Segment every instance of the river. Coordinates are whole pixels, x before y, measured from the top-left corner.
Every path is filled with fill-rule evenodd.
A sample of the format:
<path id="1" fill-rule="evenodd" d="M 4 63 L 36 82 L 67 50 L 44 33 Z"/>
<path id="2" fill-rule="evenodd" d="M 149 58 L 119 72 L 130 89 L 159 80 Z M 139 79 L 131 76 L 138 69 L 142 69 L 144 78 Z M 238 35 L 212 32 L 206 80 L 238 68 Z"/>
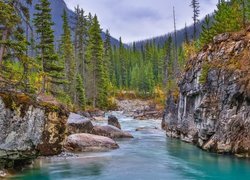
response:
<path id="1" fill-rule="evenodd" d="M 136 138 L 127 140 L 121 140 L 117 141 L 120 147 L 119 149 L 107 152 L 89 153 L 79 154 L 78 158 L 57 158 L 36 160 L 36 168 L 28 169 L 23 173 L 12 178 L 15 180 L 162 180 L 218 180 L 250 179 L 250 160 L 245 160 L 230 156 L 225 156 L 208 153 L 201 150 L 192 145 L 173 139 L 167 138 L 164 132 L 160 130 L 138 131 L 134 130 L 139 127 L 156 127 L 160 128 L 160 121 L 154 120 L 149 120 L 141 121 L 131 118 L 123 116 L 118 112 L 114 112 L 119 118 L 123 130 L 129 131 Z"/>

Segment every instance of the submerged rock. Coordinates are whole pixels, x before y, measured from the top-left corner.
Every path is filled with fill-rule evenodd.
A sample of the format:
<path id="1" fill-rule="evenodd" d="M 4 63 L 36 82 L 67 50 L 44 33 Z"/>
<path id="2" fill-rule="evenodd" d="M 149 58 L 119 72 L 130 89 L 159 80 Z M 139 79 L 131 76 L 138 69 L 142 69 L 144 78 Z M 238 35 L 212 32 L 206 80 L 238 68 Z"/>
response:
<path id="1" fill-rule="evenodd" d="M 71 152 L 87 152 L 100 151 L 104 151 L 112 149 L 116 149 L 119 148 L 118 144 L 113 140 L 107 137 L 99 136 L 91 134 L 87 134 L 81 133 L 83 134 L 74 134 L 67 137 L 65 144 L 65 149 Z"/>
<path id="2" fill-rule="evenodd" d="M 74 113 L 70 113 L 70 115 L 67 122 L 68 134 L 86 133 L 91 133 L 93 128 L 93 125 L 91 121 L 90 120 L 90 119 L 84 117 Z"/>
<path id="3" fill-rule="evenodd" d="M 113 116 L 115 115 L 112 115 L 108 116 L 108 125 L 110 125 L 119 128 L 117 129 L 121 129 L 121 126 L 117 118 L 118 117 Z"/>
<path id="4" fill-rule="evenodd" d="M 135 129 L 137 130 L 135 131 L 150 131 L 148 132 L 153 131 L 160 130 L 156 127 L 140 127 Z"/>
<path id="5" fill-rule="evenodd" d="M 186 71 L 179 84 L 180 94 L 178 104 L 175 106 L 170 100 L 167 104 L 163 120 L 163 125 L 165 128 L 168 136 L 182 139 L 184 141 L 193 143 L 205 150 L 214 152 L 234 154 L 239 156 L 250 157 L 250 67 L 249 55 L 250 39 L 250 32 L 246 32 L 239 35 L 238 37 L 237 33 L 231 34 L 226 33 L 215 37 L 214 44 L 210 44 L 195 57 L 188 62 L 186 66 Z"/>
<path id="6" fill-rule="evenodd" d="M 108 125 L 106 126 L 94 126 L 92 133 L 97 135 L 104 136 L 111 138 L 133 138 L 133 136 L 132 135 L 117 128 L 113 126 Z"/>
<path id="7" fill-rule="evenodd" d="M 26 95 L 21 93 L 0 92 L 0 163 L 0 167 L 11 167 L 18 162 L 27 161 L 34 159 L 39 155 L 47 156 L 60 154 L 62 151 L 62 147 L 65 137 L 66 127 L 66 123 L 68 116 L 68 112 L 64 107 L 50 101 L 41 99 L 37 101 Z"/>

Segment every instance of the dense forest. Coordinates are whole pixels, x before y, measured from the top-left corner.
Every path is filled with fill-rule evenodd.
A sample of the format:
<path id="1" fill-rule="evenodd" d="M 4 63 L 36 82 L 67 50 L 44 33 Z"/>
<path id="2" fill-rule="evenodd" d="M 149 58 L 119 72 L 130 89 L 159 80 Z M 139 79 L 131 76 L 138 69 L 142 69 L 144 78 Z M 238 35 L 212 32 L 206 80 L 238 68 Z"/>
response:
<path id="1" fill-rule="evenodd" d="M 36 11 L 32 20 L 28 8 L 32 4 L 32 0 L 27 0 L 24 2 L 17 0 L 0 1 L 0 2 L 0 85 L 10 88 L 33 94 L 45 94 L 52 95 L 57 98 L 60 102 L 64 103 L 71 107 L 83 109 L 87 107 L 96 107 L 104 109 L 115 107 L 114 101 L 114 97 L 122 91 L 132 92 L 142 97 L 152 97 L 164 102 L 164 95 L 171 91 L 177 91 L 177 80 L 183 70 L 185 70 L 185 61 L 204 46 L 211 42 L 214 36 L 224 32 L 228 32 L 237 31 L 247 26 L 250 19 L 250 0 L 243 0 L 219 1 L 216 10 L 212 16 L 207 16 L 204 21 L 199 22 L 200 9 L 198 0 L 192 0 L 190 6 L 193 10 L 193 29 L 192 33 L 185 28 L 183 34 L 184 39 L 182 43 L 177 42 L 177 32 L 176 27 L 173 34 L 169 34 L 163 46 L 158 42 L 150 39 L 138 47 L 137 42 L 133 43 L 129 46 L 122 44 L 122 37 L 118 46 L 112 46 L 110 33 L 106 31 L 106 36 L 104 42 L 101 36 L 101 28 L 97 16 L 90 14 L 86 15 L 83 9 L 79 7 L 75 7 L 76 23 L 73 30 L 68 21 L 68 15 L 65 9 L 62 17 L 63 21 L 63 32 L 59 43 L 55 43 L 51 12 L 49 0 L 41 0 L 35 6 Z M 175 25 L 175 12 L 173 12 L 173 28 Z M 199 33 L 199 26 L 203 27 Z"/>

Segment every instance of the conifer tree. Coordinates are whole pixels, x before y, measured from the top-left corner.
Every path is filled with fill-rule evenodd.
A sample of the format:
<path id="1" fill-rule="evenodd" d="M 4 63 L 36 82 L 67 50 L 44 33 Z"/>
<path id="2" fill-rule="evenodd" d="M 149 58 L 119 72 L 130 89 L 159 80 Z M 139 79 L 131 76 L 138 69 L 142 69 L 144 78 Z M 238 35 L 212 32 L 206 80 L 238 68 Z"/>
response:
<path id="1" fill-rule="evenodd" d="M 105 34 L 104 49 L 104 62 L 106 70 L 104 71 L 109 72 L 108 77 L 109 81 L 115 83 L 115 79 L 114 75 L 115 77 L 114 70 L 114 63 L 112 57 L 112 51 L 111 42 L 111 38 L 110 34 L 108 30 L 107 29 Z"/>
<path id="2" fill-rule="evenodd" d="M 165 57 L 163 65 L 163 86 L 166 87 L 167 83 L 170 78 L 171 60 L 172 62 L 172 38 L 173 37 L 169 36 L 166 43 L 165 48 L 166 49 L 165 52 Z"/>
<path id="3" fill-rule="evenodd" d="M 120 36 L 119 43 L 119 57 L 121 68 L 121 86 L 124 88 L 128 87 L 127 86 L 127 67 L 126 69 L 127 65 L 125 55 L 125 49 L 123 44 L 122 41 L 121 37 Z"/>
<path id="4" fill-rule="evenodd" d="M 89 40 L 87 50 L 87 57 L 89 64 L 89 68 L 91 76 L 89 85 L 92 90 L 92 94 L 90 95 L 90 99 L 92 100 L 94 108 L 95 107 L 105 108 L 107 104 L 108 93 L 107 91 L 108 83 L 106 78 L 105 77 L 104 61 L 103 56 L 104 52 L 103 47 L 103 42 L 101 36 L 101 31 L 99 23 L 96 15 L 95 15 L 91 26 L 89 30 Z"/>
<path id="5" fill-rule="evenodd" d="M 25 32 L 21 24 L 27 24 L 30 28 L 29 19 L 29 12 L 28 8 L 23 4 L 25 3 L 16 0 L 5 2 L 0 2 L 0 13 L 1 25 L 0 32 L 1 36 L 0 45 L 0 73 L 2 68 L 6 77 L 11 80 L 13 78 L 14 81 L 18 81 L 18 84 L 26 91 L 31 90 L 31 87 L 29 83 L 29 79 L 28 75 L 32 66 L 35 64 L 28 55 L 28 45 L 29 45 L 28 41 L 25 37 Z M 32 2 L 27 0 L 26 3 L 30 5 Z M 6 62 L 3 65 L 3 60 Z M 15 68 L 16 65 L 20 68 Z M 17 87 L 17 83 L 15 86 Z"/>
<path id="6" fill-rule="evenodd" d="M 189 37 L 186 23 L 185 22 L 185 26 L 184 33 L 185 43 L 189 44 Z"/>
<path id="7" fill-rule="evenodd" d="M 63 65 L 59 60 L 58 56 L 55 51 L 54 42 L 54 32 L 51 27 L 55 24 L 52 21 L 50 5 L 50 2 L 47 0 L 40 0 L 38 4 L 35 5 L 36 12 L 34 15 L 34 23 L 36 30 L 36 31 L 38 38 L 38 44 L 36 45 L 37 53 L 37 59 L 40 64 L 41 64 L 42 68 L 42 72 L 44 73 L 42 83 L 42 88 L 41 92 L 43 93 L 47 92 L 56 93 L 56 89 L 55 88 L 59 85 L 64 83 L 64 75 L 63 71 L 64 69 Z"/>
<path id="8" fill-rule="evenodd" d="M 191 0 L 191 2 L 190 6 L 192 7 L 193 11 L 193 18 L 192 16 L 193 20 L 193 24 L 194 22 L 193 29 L 194 27 L 193 32 L 193 36 L 194 40 L 196 39 L 197 35 L 197 23 L 199 22 L 198 18 L 200 13 L 200 9 L 199 2 L 198 0 Z"/>
<path id="9" fill-rule="evenodd" d="M 60 49 L 61 47 L 60 53 L 61 51 L 61 57 L 63 60 L 65 72 L 65 76 L 67 81 L 66 90 L 66 91 L 71 97 L 72 101 L 76 101 L 75 96 L 75 90 L 76 72 L 76 64 L 74 54 L 73 45 L 71 39 L 71 33 L 70 28 L 68 24 L 68 19 L 67 15 L 66 10 L 64 10 L 62 18 L 63 20 L 63 33 L 61 38 L 61 42 Z"/>
<path id="10" fill-rule="evenodd" d="M 76 102 L 81 109 L 84 110 L 85 110 L 86 104 L 85 90 L 84 88 L 83 81 L 80 74 L 78 74 L 76 80 L 77 84 L 76 82 L 76 96 L 77 102 Z"/>
<path id="11" fill-rule="evenodd" d="M 228 32 L 235 31 L 239 30 L 242 26 L 242 23 L 240 23 L 242 19 L 242 15 L 239 4 L 237 2 L 233 1 L 230 3 L 226 1 L 222 0 L 224 1 L 221 0 L 219 4 L 217 6 L 217 10 L 215 11 L 214 22 L 212 26 L 213 36 L 224 32 Z"/>
<path id="12" fill-rule="evenodd" d="M 204 24 L 202 26 L 202 32 L 200 38 L 201 44 L 204 45 L 210 42 L 213 37 L 213 35 L 211 29 L 211 22 L 210 18 L 211 19 L 209 15 L 208 14 L 205 18 Z"/>
<path id="13" fill-rule="evenodd" d="M 79 8 L 79 6 L 77 6 L 77 7 L 75 10 L 76 16 L 75 35 L 74 45 L 76 62 L 77 72 L 80 73 L 81 76 L 85 83 L 86 83 L 86 77 L 84 76 L 87 76 L 86 71 L 86 51 L 88 36 L 88 23 L 86 18 L 84 14 L 84 10 Z"/>

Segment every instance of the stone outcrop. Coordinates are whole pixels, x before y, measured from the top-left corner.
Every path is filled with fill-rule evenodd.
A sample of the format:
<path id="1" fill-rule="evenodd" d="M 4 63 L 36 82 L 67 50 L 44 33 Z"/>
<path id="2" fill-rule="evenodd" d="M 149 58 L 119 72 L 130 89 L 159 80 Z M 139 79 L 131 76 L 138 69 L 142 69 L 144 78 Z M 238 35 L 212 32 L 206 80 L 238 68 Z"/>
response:
<path id="1" fill-rule="evenodd" d="M 93 125 L 89 118 L 84 117 L 74 113 L 70 113 L 70 115 L 68 119 L 67 124 L 68 134 L 86 133 L 91 133 L 93 128 Z"/>
<path id="2" fill-rule="evenodd" d="M 66 124 L 68 116 L 68 111 L 54 100 L 43 98 L 36 100 L 22 93 L 0 92 L 0 162 L 0 166 L 6 166 L 10 167 L 19 162 L 35 158 L 39 155 L 45 156 L 56 155 L 61 153 L 66 132 Z"/>
<path id="3" fill-rule="evenodd" d="M 94 126 L 92 133 L 96 135 L 103 136 L 105 136 L 113 139 L 120 138 L 133 138 L 133 136 L 132 135 L 117 128 L 113 126 L 108 125 L 106 126 Z"/>
<path id="4" fill-rule="evenodd" d="M 118 117 L 113 116 L 115 115 L 112 115 L 108 116 L 108 125 L 110 125 L 119 128 L 117 129 L 121 129 L 121 126 L 117 118 Z"/>
<path id="5" fill-rule="evenodd" d="M 236 33 L 227 33 L 219 35 L 214 38 L 214 42 L 204 47 L 202 51 L 186 63 L 186 70 L 179 83 L 180 97 L 177 105 L 171 98 L 167 101 L 162 125 L 166 130 L 168 136 L 178 138 L 187 142 L 193 143 L 205 150 L 213 152 L 234 154 L 239 156 L 250 157 L 250 32 L 243 31 Z"/>
<path id="6" fill-rule="evenodd" d="M 65 147 L 65 149 L 71 152 L 87 152 L 100 151 L 104 151 L 112 149 L 116 149 L 119 148 L 118 144 L 113 140 L 107 137 L 99 136 L 91 134 L 87 134 L 81 133 L 83 134 L 74 134 L 67 137 L 64 147 Z"/>
<path id="7" fill-rule="evenodd" d="M 145 100 L 134 99 L 132 100 L 117 100 L 116 102 L 119 111 L 123 111 L 123 114 L 129 117 L 133 117 L 136 119 L 142 120 L 153 119 L 159 119 L 162 117 L 163 113 L 162 108 L 157 106 L 154 102 Z"/>

